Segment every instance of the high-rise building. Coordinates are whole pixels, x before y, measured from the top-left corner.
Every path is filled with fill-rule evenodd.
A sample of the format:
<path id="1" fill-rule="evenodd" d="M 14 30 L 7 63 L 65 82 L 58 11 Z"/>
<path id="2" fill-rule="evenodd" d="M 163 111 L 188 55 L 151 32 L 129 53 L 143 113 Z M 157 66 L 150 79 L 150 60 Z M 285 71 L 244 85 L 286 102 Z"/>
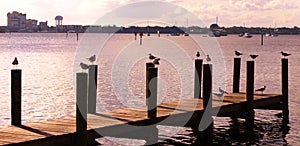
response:
<path id="1" fill-rule="evenodd" d="M 13 13 L 7 13 L 7 26 L 10 28 L 21 29 L 26 27 L 26 14 L 23 14 L 16 11 L 11 12 Z"/>

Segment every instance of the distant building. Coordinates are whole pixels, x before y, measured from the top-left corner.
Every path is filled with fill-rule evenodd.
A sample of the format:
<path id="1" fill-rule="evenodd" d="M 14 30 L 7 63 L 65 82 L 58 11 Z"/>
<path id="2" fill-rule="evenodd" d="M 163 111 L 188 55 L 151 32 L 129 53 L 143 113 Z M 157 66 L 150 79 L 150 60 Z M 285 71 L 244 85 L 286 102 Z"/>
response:
<path id="1" fill-rule="evenodd" d="M 37 22 L 39 21 L 32 19 L 27 19 L 26 22 L 26 27 L 27 31 L 32 32 L 36 32 L 38 27 L 37 26 Z"/>
<path id="2" fill-rule="evenodd" d="M 39 26 L 37 27 L 39 27 L 39 31 L 45 32 L 43 31 L 48 31 L 48 21 L 45 22 L 39 22 Z"/>
<path id="3" fill-rule="evenodd" d="M 26 26 L 26 14 L 23 14 L 16 11 L 11 12 L 13 13 L 7 13 L 7 25 L 9 29 L 19 30 L 20 29 L 24 29 Z"/>

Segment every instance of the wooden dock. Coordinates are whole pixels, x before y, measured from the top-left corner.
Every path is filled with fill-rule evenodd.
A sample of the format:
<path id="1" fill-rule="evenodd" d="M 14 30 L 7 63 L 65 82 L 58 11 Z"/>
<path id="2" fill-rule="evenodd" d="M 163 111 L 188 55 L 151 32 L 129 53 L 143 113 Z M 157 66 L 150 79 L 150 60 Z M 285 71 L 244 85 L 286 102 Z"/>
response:
<path id="1" fill-rule="evenodd" d="M 89 142 L 92 143 L 95 138 L 99 138 L 105 136 L 124 137 L 125 133 L 135 133 L 135 138 L 140 139 L 144 139 L 143 137 L 139 137 L 139 130 L 138 126 L 148 125 L 156 122 L 164 121 L 159 124 L 174 126 L 183 126 L 179 125 L 185 118 L 186 114 L 197 112 L 203 113 L 205 109 L 203 106 L 203 100 L 192 98 L 179 101 L 159 104 L 157 108 L 157 118 L 152 122 L 147 116 L 147 107 L 119 109 L 103 113 L 88 114 L 88 126 L 87 133 Z M 0 129 L 0 145 L 26 145 L 30 146 L 41 145 L 45 146 L 56 145 L 72 145 L 76 136 L 76 119 L 75 116 L 61 119 L 55 119 L 51 120 L 25 124 L 20 126 L 9 126 Z M 225 94 L 223 101 L 217 97 L 213 97 L 213 115 L 219 116 L 238 117 L 245 118 L 245 106 L 247 102 L 246 99 L 246 94 L 242 93 Z M 281 103 L 282 96 L 277 94 L 256 94 L 254 97 L 253 105 L 255 109 L 274 109 L 281 110 Z M 129 129 L 125 126 L 129 124 L 132 125 L 138 125 L 137 128 Z M 97 131 L 101 133 L 109 133 L 112 135 L 99 135 Z M 191 127 L 188 122 L 184 127 Z M 164 120 L 171 116 L 172 116 L 169 120 Z M 196 105 L 194 107 L 190 105 Z"/>

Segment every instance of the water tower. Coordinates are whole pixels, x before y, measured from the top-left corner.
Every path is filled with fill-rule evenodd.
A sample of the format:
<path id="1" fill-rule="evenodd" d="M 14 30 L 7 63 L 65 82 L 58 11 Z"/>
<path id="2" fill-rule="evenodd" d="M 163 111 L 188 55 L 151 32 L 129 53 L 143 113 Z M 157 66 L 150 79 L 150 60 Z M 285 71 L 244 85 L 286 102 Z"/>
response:
<path id="1" fill-rule="evenodd" d="M 55 22 L 57 27 L 58 26 L 62 25 L 62 23 L 63 17 L 59 15 L 55 17 Z"/>

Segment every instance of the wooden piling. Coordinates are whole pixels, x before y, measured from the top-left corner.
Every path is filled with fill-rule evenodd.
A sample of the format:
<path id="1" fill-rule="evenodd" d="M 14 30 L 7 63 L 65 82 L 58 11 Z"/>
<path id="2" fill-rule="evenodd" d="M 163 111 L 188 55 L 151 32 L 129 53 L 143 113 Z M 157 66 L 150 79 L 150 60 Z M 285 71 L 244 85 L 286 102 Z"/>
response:
<path id="1" fill-rule="evenodd" d="M 284 58 L 281 60 L 282 64 L 282 86 L 281 84 L 282 88 L 282 96 L 281 100 L 282 104 L 283 120 L 283 123 L 288 124 L 289 122 L 289 111 L 288 94 L 288 59 Z"/>
<path id="2" fill-rule="evenodd" d="M 148 105 L 148 97 L 150 96 L 149 83 L 150 79 L 149 81 L 149 75 L 148 68 L 152 67 L 156 67 L 155 66 L 153 63 L 149 62 L 147 63 L 146 64 L 146 105 Z"/>
<path id="3" fill-rule="evenodd" d="M 22 71 L 19 69 L 15 69 L 11 70 L 11 125 L 17 126 L 21 126 L 22 125 L 21 120 L 21 100 L 22 90 L 21 77 Z"/>
<path id="4" fill-rule="evenodd" d="M 96 112 L 96 106 L 97 90 L 97 77 L 98 65 L 90 65 L 89 68 L 88 75 L 89 79 L 88 84 L 88 113 L 95 114 Z"/>
<path id="5" fill-rule="evenodd" d="M 201 59 L 195 59 L 195 70 L 194 85 L 194 98 L 196 98 L 200 99 L 201 97 L 201 88 L 202 72 L 202 68 L 203 60 Z"/>
<path id="6" fill-rule="evenodd" d="M 87 73 L 77 73 L 76 76 L 76 137 L 75 141 L 74 141 L 77 146 L 86 146 L 87 144 L 87 102 Z"/>
<path id="7" fill-rule="evenodd" d="M 261 43 L 262 47 L 264 44 L 264 35 L 265 34 L 261 33 Z"/>
<path id="8" fill-rule="evenodd" d="M 246 111 L 246 125 L 248 130 L 253 130 L 254 124 L 254 116 L 255 114 L 253 109 L 254 91 L 254 61 L 247 61 L 247 66 L 246 83 L 246 98 L 247 102 Z"/>
<path id="9" fill-rule="evenodd" d="M 240 74 L 241 62 L 241 58 L 234 58 L 234 65 L 233 80 L 233 93 L 239 93 L 240 79 Z"/>
<path id="10" fill-rule="evenodd" d="M 157 83 L 158 85 L 157 81 L 158 69 L 154 67 L 149 67 L 147 71 L 148 71 L 148 76 L 147 83 L 150 83 L 147 89 L 149 93 L 147 98 L 148 102 L 147 101 L 148 118 L 151 119 L 155 119 L 157 115 Z"/>
<path id="11" fill-rule="evenodd" d="M 204 136 L 206 137 L 208 141 L 212 141 L 213 135 L 213 126 L 212 109 L 212 64 L 204 64 L 203 67 L 203 107 L 205 108 L 205 112 L 209 113 L 208 114 L 208 117 L 205 117 L 207 122 L 210 122 L 210 124 L 203 132 Z M 202 119 L 203 121 L 203 118 Z"/>

